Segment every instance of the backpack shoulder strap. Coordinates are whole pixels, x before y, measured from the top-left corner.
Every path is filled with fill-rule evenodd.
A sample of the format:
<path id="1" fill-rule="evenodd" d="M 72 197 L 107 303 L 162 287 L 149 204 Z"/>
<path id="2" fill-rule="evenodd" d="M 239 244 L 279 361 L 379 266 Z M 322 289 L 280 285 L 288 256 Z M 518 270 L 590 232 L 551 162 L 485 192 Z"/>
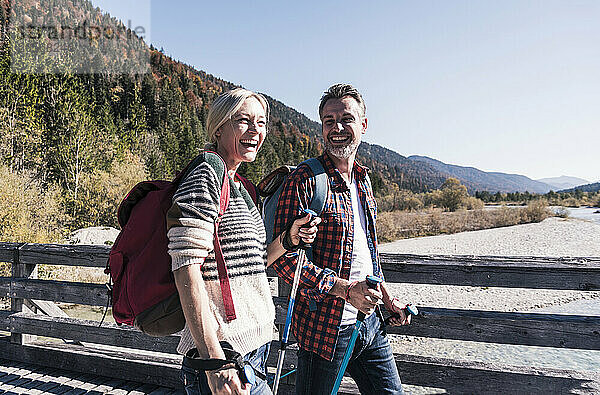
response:
<path id="1" fill-rule="evenodd" d="M 324 209 L 329 193 L 329 179 L 321 162 L 316 158 L 311 158 L 303 162 L 309 166 L 315 178 L 315 188 L 312 200 L 309 208 L 315 212 L 320 216 Z M 312 247 L 306 251 L 309 260 L 312 261 L 313 259 Z M 310 311 L 313 311 L 312 307 Z"/>
<path id="2" fill-rule="evenodd" d="M 328 176 L 320 161 L 316 158 L 312 158 L 303 162 L 309 166 L 315 177 L 315 191 L 309 208 L 314 211 L 319 215 L 321 214 L 325 206 L 327 200 L 329 189 L 329 183 Z"/>
<path id="3" fill-rule="evenodd" d="M 259 207 L 259 200 L 257 187 L 248 179 L 244 177 L 237 173 L 236 172 L 236 177 L 241 183 L 244 187 L 250 196 L 252 200 L 257 208 Z"/>

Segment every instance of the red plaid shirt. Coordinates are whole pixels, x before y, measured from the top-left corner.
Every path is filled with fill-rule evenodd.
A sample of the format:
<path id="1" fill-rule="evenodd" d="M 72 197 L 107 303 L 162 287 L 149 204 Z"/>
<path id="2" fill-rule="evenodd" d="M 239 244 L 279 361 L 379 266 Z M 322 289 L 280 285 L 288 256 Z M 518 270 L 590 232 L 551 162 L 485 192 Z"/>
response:
<path id="1" fill-rule="evenodd" d="M 354 225 L 350 191 L 346 183 L 327 154 L 323 154 L 319 158 L 329 178 L 329 194 L 321 217 L 323 221 L 318 227 L 318 233 L 312 247 L 312 262 L 307 261 L 302 270 L 292 323 L 293 332 L 301 347 L 328 360 L 333 359 L 345 301 L 329 294 L 337 276 L 349 279 L 352 257 Z M 288 179 L 280 195 L 274 227 L 274 234 L 279 234 L 285 229 L 285 225 L 301 213 L 302 209 L 309 207 L 314 191 L 315 179 L 308 165 L 301 165 Z M 358 195 L 365 212 L 367 224 L 367 237 L 372 256 L 374 275 L 382 276 L 377 253 L 377 243 L 375 225 L 377 210 L 376 204 L 367 174 L 368 169 L 355 162 L 353 168 L 353 175 L 358 187 Z M 285 254 L 274 262 L 273 268 L 282 279 L 291 284 L 293 279 L 297 262 L 297 254 Z"/>

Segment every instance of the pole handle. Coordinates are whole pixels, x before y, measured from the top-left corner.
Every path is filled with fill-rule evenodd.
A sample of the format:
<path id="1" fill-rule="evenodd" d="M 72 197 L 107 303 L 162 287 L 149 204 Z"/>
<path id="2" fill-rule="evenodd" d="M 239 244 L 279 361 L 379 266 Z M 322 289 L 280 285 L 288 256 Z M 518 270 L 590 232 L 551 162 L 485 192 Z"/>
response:
<path id="1" fill-rule="evenodd" d="M 292 220 L 287 223 L 283 243 L 283 247 L 287 250 L 303 249 L 304 250 L 311 248 L 312 244 L 305 244 L 301 237 L 297 246 L 291 245 L 291 239 L 289 236 L 292 227 L 295 220 L 302 218 L 307 214 L 311 215 L 309 221 L 302 225 L 301 227 L 304 228 L 310 227 L 310 222 L 319 215 L 311 209 L 303 209 L 301 213 Z"/>
<path id="2" fill-rule="evenodd" d="M 411 304 L 407 304 L 402 310 L 404 311 L 405 316 L 413 315 L 414 316 L 418 316 L 419 312 L 417 307 Z M 383 321 L 385 325 L 389 325 L 389 320 L 392 318 L 400 318 L 400 315 L 397 313 L 393 313 Z"/>
<path id="3" fill-rule="evenodd" d="M 369 275 L 371 276 L 367 276 L 366 281 L 368 287 L 372 289 L 376 289 L 379 284 L 383 282 L 383 281 L 380 277 Z M 364 321 L 365 317 L 365 313 L 359 310 L 357 314 L 357 321 Z"/>

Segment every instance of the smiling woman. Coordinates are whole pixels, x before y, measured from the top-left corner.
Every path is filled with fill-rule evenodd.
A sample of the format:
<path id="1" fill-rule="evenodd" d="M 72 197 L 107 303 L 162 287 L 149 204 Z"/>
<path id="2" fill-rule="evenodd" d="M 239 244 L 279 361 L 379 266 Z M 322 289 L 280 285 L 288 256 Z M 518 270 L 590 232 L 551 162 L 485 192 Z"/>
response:
<path id="1" fill-rule="evenodd" d="M 289 231 L 283 232 L 266 248 L 266 234 L 262 218 L 248 190 L 249 184 L 240 180 L 237 170 L 241 162 L 253 162 L 266 137 L 269 107 L 263 95 L 239 88 L 224 93 L 214 101 L 207 118 L 207 126 L 211 149 L 221 157 L 222 161 L 215 155 L 209 155 L 182 180 L 173 198 L 173 204 L 167 215 L 169 247 L 174 275 L 186 322 L 178 349 L 184 355 L 182 376 L 187 394 L 205 394 L 229 391 L 242 394 L 271 394 L 270 389 L 263 380 L 272 332 L 275 312 L 266 273 L 266 264 L 285 253 L 281 240 L 287 239 L 291 246 L 299 246 L 300 238 L 307 243 L 313 242 L 319 220 L 314 218 L 308 228 L 299 228 L 310 221 L 309 216 L 294 221 Z M 223 292 L 220 281 L 222 269 L 217 263 L 213 241 L 217 234 L 229 284 L 229 295 Z M 219 215 L 223 179 L 230 184 L 227 210 Z M 231 351 L 243 356 L 245 368 L 238 371 L 231 363 Z M 213 361 L 209 371 L 206 363 L 208 359 L 220 361 L 220 369 Z"/>
<path id="2" fill-rule="evenodd" d="M 231 118 L 220 126 L 215 132 L 215 136 L 217 143 L 217 151 L 223 158 L 226 162 L 228 170 L 230 173 L 235 173 L 242 162 L 250 162 L 255 160 L 258 151 L 262 145 L 267 133 L 267 116 L 266 114 L 268 107 L 265 102 L 261 102 L 258 97 L 252 96 L 244 100 L 241 106 Z"/>

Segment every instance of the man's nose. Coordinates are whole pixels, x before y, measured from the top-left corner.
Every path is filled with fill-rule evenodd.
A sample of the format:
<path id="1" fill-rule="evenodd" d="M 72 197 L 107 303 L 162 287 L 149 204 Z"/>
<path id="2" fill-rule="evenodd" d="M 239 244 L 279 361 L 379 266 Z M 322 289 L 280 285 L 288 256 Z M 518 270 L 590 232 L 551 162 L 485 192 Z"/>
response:
<path id="1" fill-rule="evenodd" d="M 336 126 L 339 132 L 343 131 L 344 129 L 342 123 L 338 122 L 337 124 L 336 122 Z"/>

